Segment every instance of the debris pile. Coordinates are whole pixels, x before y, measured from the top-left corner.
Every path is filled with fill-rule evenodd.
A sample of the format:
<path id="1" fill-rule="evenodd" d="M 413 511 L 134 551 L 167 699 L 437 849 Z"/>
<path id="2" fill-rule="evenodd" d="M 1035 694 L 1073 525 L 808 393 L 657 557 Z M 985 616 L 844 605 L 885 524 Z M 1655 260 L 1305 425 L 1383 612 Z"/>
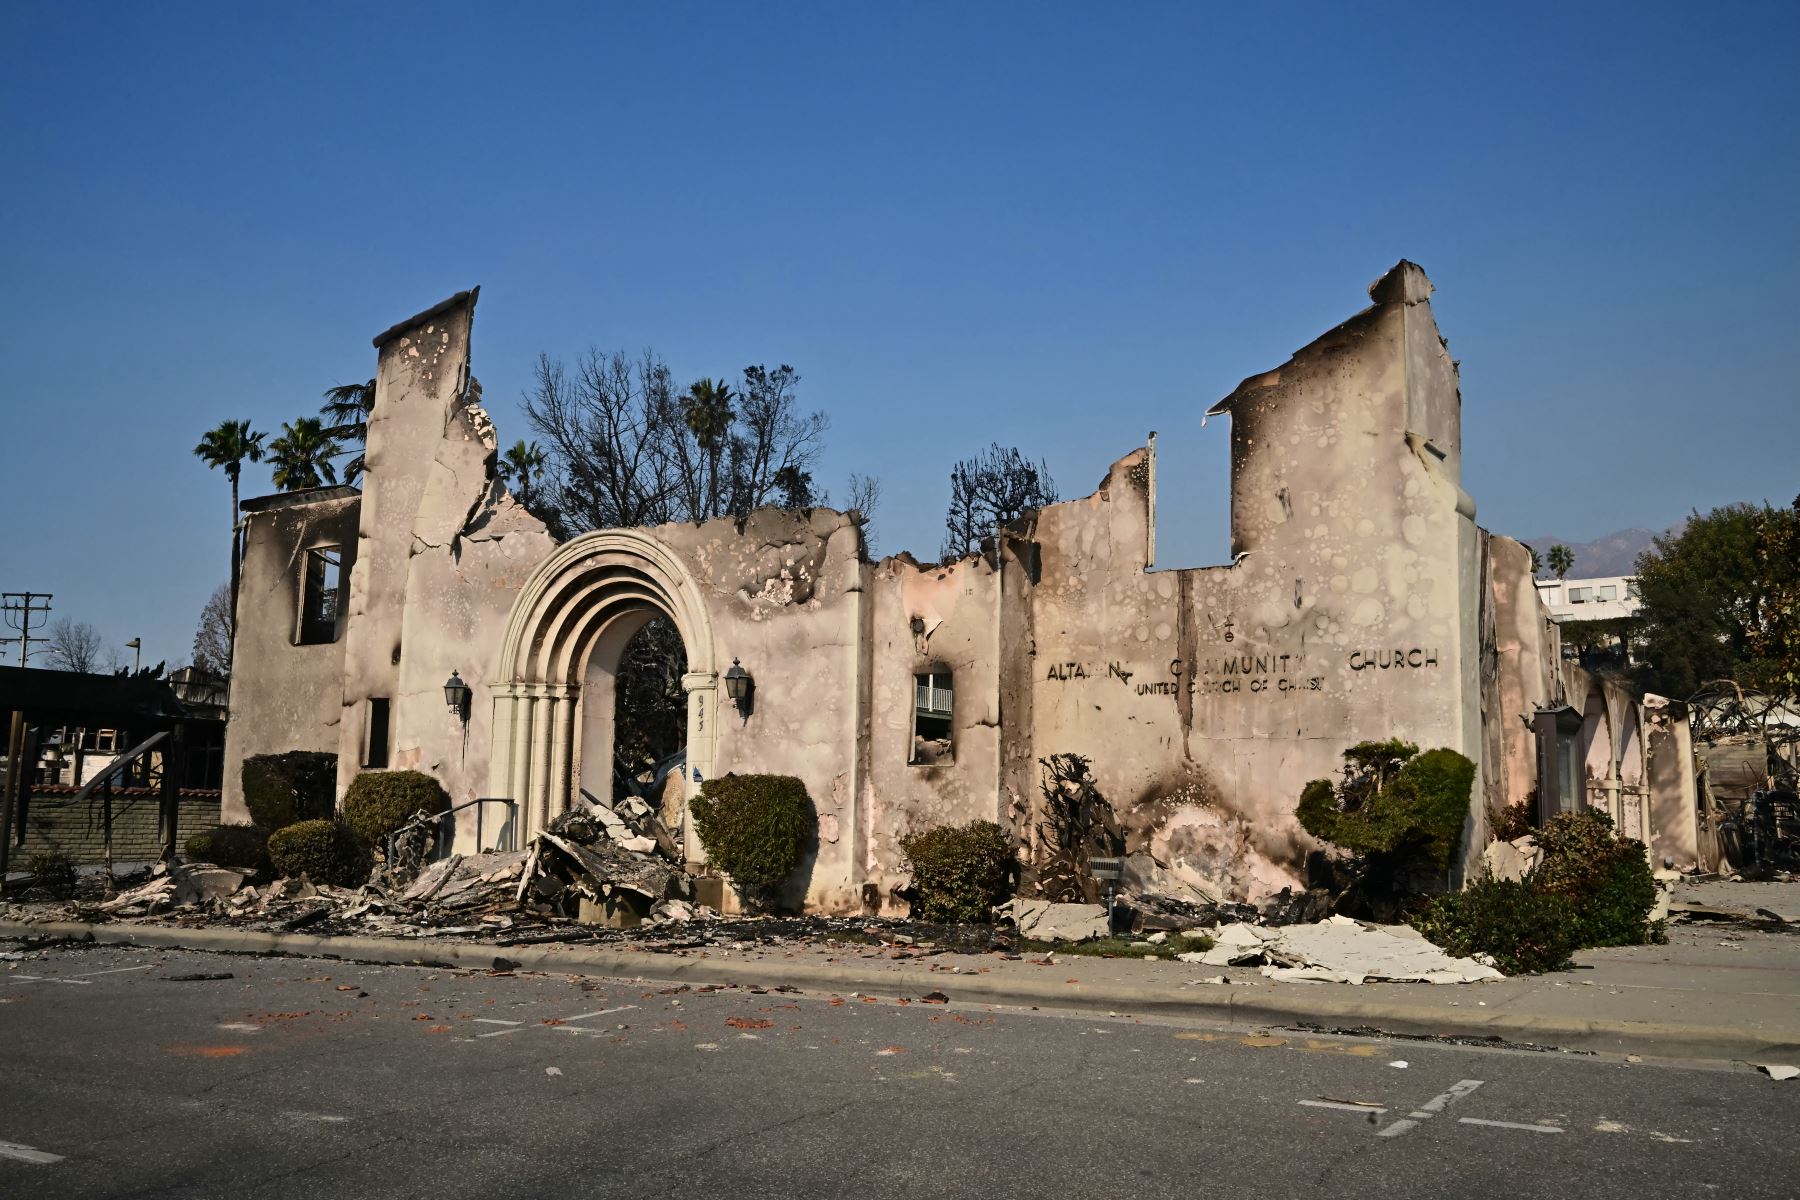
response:
<path id="1" fill-rule="evenodd" d="M 1361 984 L 1367 981 L 1449 983 L 1489 982 L 1505 978 L 1499 970 L 1474 958 L 1454 958 L 1407 926 L 1373 926 L 1337 915 L 1319 923 L 1271 928 L 1240 922 L 1224 926 L 1214 932 L 1215 944 L 1210 950 L 1180 954 L 1181 961 L 1210 966 L 1259 965 L 1262 976 L 1281 981 L 1309 980 Z"/>
<path id="2" fill-rule="evenodd" d="M 1101 795 L 1089 771 L 1089 760 L 1077 754 L 1057 754 L 1039 761 L 1043 771 L 1041 786 L 1043 801 L 1035 825 L 1027 824 L 1020 849 L 1025 871 L 1019 894 L 1062 903 L 1097 903 L 1101 898 L 1100 886 L 1088 866 L 1091 858 L 1120 856 L 1126 850 L 1123 834 L 1111 804 Z"/>

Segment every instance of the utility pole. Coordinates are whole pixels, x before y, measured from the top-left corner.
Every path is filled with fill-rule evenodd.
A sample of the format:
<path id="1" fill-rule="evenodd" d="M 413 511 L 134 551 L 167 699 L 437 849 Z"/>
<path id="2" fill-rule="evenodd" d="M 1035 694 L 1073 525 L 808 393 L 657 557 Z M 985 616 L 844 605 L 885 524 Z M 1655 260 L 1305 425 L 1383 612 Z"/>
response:
<path id="1" fill-rule="evenodd" d="M 0 645 L 19 643 L 19 666 L 24 667 L 28 665 L 29 647 L 34 642 L 44 642 L 49 639 L 31 636 L 30 628 L 42 624 L 33 617 L 48 615 L 52 594 L 26 592 L 0 593 L 0 614 L 4 615 L 7 625 L 18 632 L 18 637 L 0 638 Z"/>

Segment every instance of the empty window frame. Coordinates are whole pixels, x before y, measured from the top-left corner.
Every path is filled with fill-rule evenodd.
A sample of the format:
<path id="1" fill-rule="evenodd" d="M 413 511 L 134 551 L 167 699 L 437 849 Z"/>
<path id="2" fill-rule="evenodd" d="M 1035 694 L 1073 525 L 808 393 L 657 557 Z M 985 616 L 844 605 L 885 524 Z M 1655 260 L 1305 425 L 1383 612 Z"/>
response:
<path id="1" fill-rule="evenodd" d="M 914 676 L 914 710 L 910 762 L 916 765 L 932 765 L 953 761 L 952 717 L 953 713 L 953 691 L 952 676 L 948 669 L 935 667 Z"/>
<path id="2" fill-rule="evenodd" d="M 389 698 L 370 698 L 367 704 L 367 722 L 363 766 L 373 768 L 387 768 L 389 764 L 390 724 L 391 717 L 390 702 Z"/>
<path id="3" fill-rule="evenodd" d="M 304 556 L 297 644 L 325 644 L 337 641 L 342 577 L 341 547 L 327 546 L 309 549 Z"/>
<path id="4" fill-rule="evenodd" d="M 1590 598 L 1591 588 L 1570 588 L 1568 594 L 1570 604 L 1579 604 L 1588 602 Z"/>

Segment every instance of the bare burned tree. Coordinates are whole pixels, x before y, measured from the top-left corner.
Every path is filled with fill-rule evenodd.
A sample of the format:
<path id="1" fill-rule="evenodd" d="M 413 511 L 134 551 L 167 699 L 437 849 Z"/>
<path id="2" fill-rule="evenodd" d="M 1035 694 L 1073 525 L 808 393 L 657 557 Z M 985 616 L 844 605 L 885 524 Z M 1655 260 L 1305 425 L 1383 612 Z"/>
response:
<path id="1" fill-rule="evenodd" d="M 822 412 L 803 413 L 796 397 L 799 376 L 791 366 L 745 368 L 740 387 L 706 378 L 678 393 L 668 368 L 650 351 L 636 358 L 590 351 L 571 371 L 547 355 L 539 357 L 533 385 L 524 396 L 525 415 L 544 448 L 546 465 L 543 493 L 569 531 L 746 516 L 753 509 L 778 502 L 800 508 L 811 502 L 811 471 L 823 447 L 828 421 Z"/>
<path id="2" fill-rule="evenodd" d="M 797 401 L 798 373 L 790 366 L 745 368 L 738 383 L 704 378 L 680 392 L 667 366 L 649 350 L 635 358 L 591 350 L 571 369 L 547 355 L 540 356 L 523 408 L 543 453 L 534 509 L 560 538 L 586 529 L 641 526 L 745 515 L 768 504 L 801 509 L 818 502 L 811 477 L 829 424 L 823 412 L 802 412 Z M 617 768 L 638 777 L 681 746 L 686 727 L 685 648 L 672 621 L 658 616 L 630 640 L 623 654 L 616 689 Z"/>
<path id="3" fill-rule="evenodd" d="M 232 634 L 231 590 L 229 584 L 222 584 L 211 595 L 203 608 L 192 646 L 193 665 L 217 677 L 223 678 L 230 674 Z"/>
<path id="4" fill-rule="evenodd" d="M 864 555 L 872 559 L 877 556 L 876 540 L 873 528 L 873 518 L 880 505 L 882 490 L 879 478 L 852 472 L 848 481 L 847 509 L 856 519 L 862 534 Z"/>
<path id="5" fill-rule="evenodd" d="M 994 535 L 996 529 L 1059 499 L 1046 463 L 1026 460 L 1018 449 L 993 444 L 986 450 L 956 464 L 951 471 L 951 498 L 946 517 L 946 534 L 941 553 L 945 561 L 980 552 L 982 541 Z"/>
<path id="6" fill-rule="evenodd" d="M 103 640 L 100 634 L 93 626 L 64 617 L 51 624 L 48 629 L 47 652 L 50 665 L 55 669 L 86 673 L 96 672 L 101 666 Z"/>

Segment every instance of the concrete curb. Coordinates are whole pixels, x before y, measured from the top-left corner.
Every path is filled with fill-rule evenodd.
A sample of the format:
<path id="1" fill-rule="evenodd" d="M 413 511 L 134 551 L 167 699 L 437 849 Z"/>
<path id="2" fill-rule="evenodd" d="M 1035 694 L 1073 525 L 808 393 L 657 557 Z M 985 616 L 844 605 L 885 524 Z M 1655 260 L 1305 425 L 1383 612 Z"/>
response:
<path id="1" fill-rule="evenodd" d="M 550 944 L 505 947 L 476 943 L 162 926 L 0 921 L 0 938 L 68 940 L 101 944 L 322 958 L 397 965 L 423 965 L 488 971 L 498 956 L 535 971 L 634 978 L 664 982 L 796 988 L 829 993 L 852 991 L 899 996 L 944 991 L 953 1003 L 1125 1014 L 1260 1028 L 1305 1026 L 1416 1036 L 1492 1039 L 1554 1048 L 1702 1060 L 1760 1059 L 1800 1054 L 1800 1030 L 1771 1032 L 1745 1028 L 1598 1018 L 1589 1020 L 1497 1010 L 1449 1012 L 1431 1005 L 1323 994 L 1309 987 L 1304 996 L 1259 994 L 1249 989 L 1220 986 L 1197 993 L 1100 982 L 1074 984 L 938 972 L 906 967 L 871 970 L 848 964 L 780 963 L 673 957 L 662 953 Z"/>

